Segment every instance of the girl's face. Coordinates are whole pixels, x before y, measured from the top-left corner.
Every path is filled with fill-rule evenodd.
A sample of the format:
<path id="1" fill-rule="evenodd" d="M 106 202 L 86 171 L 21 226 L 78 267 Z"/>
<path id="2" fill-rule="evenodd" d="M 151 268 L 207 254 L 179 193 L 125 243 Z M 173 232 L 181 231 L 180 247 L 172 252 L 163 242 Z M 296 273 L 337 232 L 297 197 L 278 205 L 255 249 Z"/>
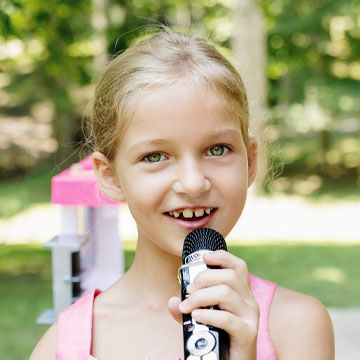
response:
<path id="1" fill-rule="evenodd" d="M 116 177 L 119 184 L 119 191 L 127 202 L 130 210 L 138 225 L 139 241 L 146 241 L 152 246 L 177 256 L 181 256 L 183 240 L 190 231 L 197 228 L 208 227 L 215 229 L 225 237 L 234 226 L 242 212 L 246 198 L 248 184 L 252 181 L 256 171 L 256 156 L 248 156 L 238 121 L 232 117 L 220 103 L 216 95 L 209 91 L 200 91 L 184 84 L 178 84 L 174 87 L 153 90 L 142 97 L 119 145 L 115 158 Z"/>

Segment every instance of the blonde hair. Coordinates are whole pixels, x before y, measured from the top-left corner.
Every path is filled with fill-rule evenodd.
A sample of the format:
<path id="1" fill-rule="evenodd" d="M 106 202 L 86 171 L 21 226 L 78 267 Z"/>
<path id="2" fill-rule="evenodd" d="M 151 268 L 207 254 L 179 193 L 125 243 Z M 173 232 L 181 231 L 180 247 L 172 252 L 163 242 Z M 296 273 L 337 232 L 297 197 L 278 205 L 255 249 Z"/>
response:
<path id="1" fill-rule="evenodd" d="M 172 85 L 184 79 L 200 89 L 205 87 L 215 92 L 225 104 L 230 112 L 239 120 L 245 145 L 249 146 L 248 134 L 249 116 L 247 97 L 241 77 L 228 60 L 206 41 L 198 37 L 181 33 L 165 28 L 164 30 L 134 44 L 110 62 L 101 76 L 96 87 L 91 109 L 91 117 L 90 130 L 94 149 L 103 153 L 111 162 L 114 158 L 117 142 L 125 130 L 132 113 L 136 107 L 134 102 L 139 101 L 141 95 L 145 90 Z"/>

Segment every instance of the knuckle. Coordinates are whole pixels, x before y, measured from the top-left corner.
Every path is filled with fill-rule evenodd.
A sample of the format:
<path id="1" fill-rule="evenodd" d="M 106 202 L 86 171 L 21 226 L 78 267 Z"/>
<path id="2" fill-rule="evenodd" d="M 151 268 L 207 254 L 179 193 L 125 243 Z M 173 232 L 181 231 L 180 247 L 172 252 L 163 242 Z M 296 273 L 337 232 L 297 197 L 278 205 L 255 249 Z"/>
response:
<path id="1" fill-rule="evenodd" d="M 258 323 L 257 319 L 254 319 L 254 320 L 247 322 L 247 332 L 249 336 L 253 337 L 257 336 L 258 330 Z"/>
<path id="2" fill-rule="evenodd" d="M 256 317 L 259 317 L 260 315 L 260 308 L 258 304 L 254 298 L 253 297 L 251 293 L 248 299 L 244 300 L 245 304 L 249 306 L 251 311 L 253 312 Z"/>
<path id="3" fill-rule="evenodd" d="M 242 259 L 238 259 L 238 267 L 241 272 L 246 272 L 247 274 L 248 270 L 248 267 L 246 262 Z"/>
<path id="4" fill-rule="evenodd" d="M 225 299 L 229 299 L 229 298 L 232 294 L 232 289 L 227 285 L 222 285 L 221 288 L 221 294 Z"/>
<path id="5" fill-rule="evenodd" d="M 234 328 L 234 317 L 231 313 L 225 312 L 222 318 L 221 324 L 220 324 L 222 328 L 225 328 L 231 330 Z"/>
<path id="6" fill-rule="evenodd" d="M 234 284 L 238 282 L 238 277 L 237 273 L 233 270 L 230 270 L 228 276 L 228 280 L 229 282 Z"/>

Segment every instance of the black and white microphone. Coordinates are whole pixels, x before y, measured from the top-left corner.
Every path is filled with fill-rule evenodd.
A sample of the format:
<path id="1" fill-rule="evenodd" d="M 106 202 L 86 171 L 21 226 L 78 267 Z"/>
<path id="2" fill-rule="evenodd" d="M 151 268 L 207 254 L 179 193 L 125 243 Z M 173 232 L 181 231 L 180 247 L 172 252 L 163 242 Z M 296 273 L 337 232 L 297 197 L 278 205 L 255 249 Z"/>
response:
<path id="1" fill-rule="evenodd" d="M 224 331 L 215 327 L 199 323 L 192 319 L 191 314 L 183 314 L 184 355 L 185 360 L 229 360 L 229 335 Z M 181 296 L 184 301 L 189 295 L 186 290 L 187 286 L 193 282 L 198 273 L 209 268 L 202 259 L 203 254 L 218 250 L 227 250 L 226 243 L 222 235 L 213 229 L 205 228 L 201 228 L 190 232 L 184 240 L 182 258 L 182 264 L 179 269 L 179 280 L 181 284 Z"/>

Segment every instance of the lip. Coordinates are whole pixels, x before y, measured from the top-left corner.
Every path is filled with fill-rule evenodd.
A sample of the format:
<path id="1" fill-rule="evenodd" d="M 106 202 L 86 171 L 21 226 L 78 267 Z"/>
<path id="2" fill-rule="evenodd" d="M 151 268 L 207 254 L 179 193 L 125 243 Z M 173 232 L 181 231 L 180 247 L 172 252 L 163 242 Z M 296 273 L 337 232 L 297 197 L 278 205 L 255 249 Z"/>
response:
<path id="1" fill-rule="evenodd" d="M 217 210 L 216 208 L 215 210 L 205 217 L 198 220 L 187 221 L 167 215 L 166 216 L 173 221 L 178 225 L 186 229 L 193 230 L 206 227 L 212 219 Z M 196 209 L 201 208 L 203 207 L 194 207 Z"/>
<path id="2" fill-rule="evenodd" d="M 186 209 L 189 209 L 195 211 L 193 210 L 201 209 L 205 209 L 203 210 L 210 208 L 212 209 L 214 207 L 206 206 L 196 206 L 193 205 L 189 206 L 183 206 L 166 212 L 181 212 Z"/>

